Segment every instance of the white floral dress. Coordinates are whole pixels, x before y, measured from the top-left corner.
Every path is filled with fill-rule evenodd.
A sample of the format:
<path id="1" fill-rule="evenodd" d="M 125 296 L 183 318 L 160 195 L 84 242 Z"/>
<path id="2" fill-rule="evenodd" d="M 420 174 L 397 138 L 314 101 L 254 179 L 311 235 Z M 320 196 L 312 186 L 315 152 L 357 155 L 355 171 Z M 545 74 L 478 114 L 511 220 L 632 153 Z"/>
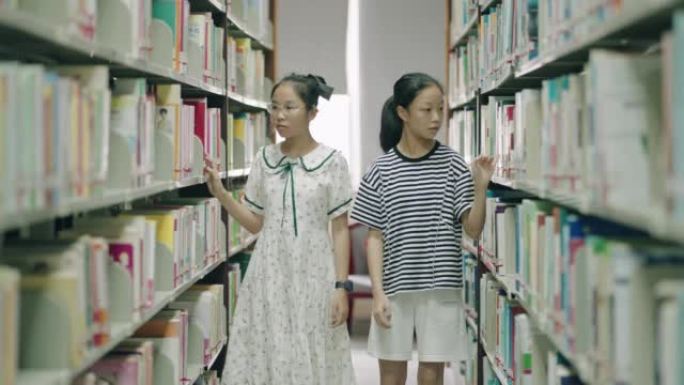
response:
<path id="1" fill-rule="evenodd" d="M 278 145 L 269 145 L 261 149 L 255 158 L 245 189 L 245 203 L 250 210 L 264 216 L 264 223 L 238 296 L 235 318 L 231 327 L 223 385 L 353 385 L 354 381 L 348 332 L 345 325 L 335 328 L 330 327 L 331 298 L 334 292 L 335 273 L 333 248 L 329 232 L 329 220 L 350 210 L 352 194 L 348 166 L 340 152 L 321 144 L 306 156 L 295 159 L 283 155 Z"/>

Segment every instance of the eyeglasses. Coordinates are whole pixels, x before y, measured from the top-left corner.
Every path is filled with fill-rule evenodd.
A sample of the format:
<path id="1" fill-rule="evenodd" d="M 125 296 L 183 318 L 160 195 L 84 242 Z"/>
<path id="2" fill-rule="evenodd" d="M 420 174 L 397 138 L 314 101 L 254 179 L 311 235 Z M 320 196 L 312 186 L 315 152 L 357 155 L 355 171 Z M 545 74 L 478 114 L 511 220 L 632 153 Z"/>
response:
<path id="1" fill-rule="evenodd" d="M 282 112 L 284 116 L 285 115 L 291 115 L 295 114 L 298 110 L 302 108 L 301 106 L 288 105 L 282 106 L 275 104 L 270 103 L 267 107 L 268 112 L 270 115 L 275 116 Z"/>

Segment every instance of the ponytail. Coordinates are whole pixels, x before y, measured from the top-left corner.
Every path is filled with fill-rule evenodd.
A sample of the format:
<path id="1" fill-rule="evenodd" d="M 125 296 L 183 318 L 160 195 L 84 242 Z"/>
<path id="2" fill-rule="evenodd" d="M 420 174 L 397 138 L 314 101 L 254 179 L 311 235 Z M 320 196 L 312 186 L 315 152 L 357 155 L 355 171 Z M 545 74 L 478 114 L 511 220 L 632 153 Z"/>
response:
<path id="1" fill-rule="evenodd" d="M 381 118 L 380 143 L 383 151 L 387 152 L 396 146 L 399 142 L 401 138 L 403 129 L 403 123 L 397 112 L 397 105 L 394 100 L 394 96 L 390 96 L 384 104 L 382 111 Z"/>

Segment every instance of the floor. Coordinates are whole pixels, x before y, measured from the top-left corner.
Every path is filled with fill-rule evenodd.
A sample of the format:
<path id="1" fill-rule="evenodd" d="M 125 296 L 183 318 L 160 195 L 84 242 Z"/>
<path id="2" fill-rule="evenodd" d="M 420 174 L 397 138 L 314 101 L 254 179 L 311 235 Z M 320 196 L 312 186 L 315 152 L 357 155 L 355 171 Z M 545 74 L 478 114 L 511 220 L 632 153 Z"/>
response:
<path id="1" fill-rule="evenodd" d="M 354 319 L 352 335 L 352 353 L 357 385 L 380 385 L 377 360 L 369 355 L 366 350 L 367 344 L 367 338 L 370 322 L 370 316 L 371 300 L 355 300 L 354 311 Z M 456 365 L 452 368 L 448 368 L 445 372 L 445 378 L 444 385 L 463 385 L 463 380 L 461 376 L 458 372 L 458 366 Z M 407 385 L 417 385 L 417 361 L 413 360 L 408 367 Z"/>

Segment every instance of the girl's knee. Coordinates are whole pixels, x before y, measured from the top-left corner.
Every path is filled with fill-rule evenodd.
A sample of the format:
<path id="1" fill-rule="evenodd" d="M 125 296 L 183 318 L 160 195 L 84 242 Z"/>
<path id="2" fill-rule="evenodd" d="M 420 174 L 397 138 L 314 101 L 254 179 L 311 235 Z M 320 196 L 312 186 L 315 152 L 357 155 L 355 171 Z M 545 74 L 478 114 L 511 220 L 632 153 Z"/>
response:
<path id="1" fill-rule="evenodd" d="M 407 361 L 392 361 L 380 360 L 380 369 L 381 381 L 383 385 L 388 384 L 399 384 L 403 385 L 405 383 L 407 371 Z"/>
<path id="2" fill-rule="evenodd" d="M 444 363 L 432 363 L 420 362 L 419 367 L 418 375 L 421 384 L 436 384 L 440 383 L 444 373 Z"/>

